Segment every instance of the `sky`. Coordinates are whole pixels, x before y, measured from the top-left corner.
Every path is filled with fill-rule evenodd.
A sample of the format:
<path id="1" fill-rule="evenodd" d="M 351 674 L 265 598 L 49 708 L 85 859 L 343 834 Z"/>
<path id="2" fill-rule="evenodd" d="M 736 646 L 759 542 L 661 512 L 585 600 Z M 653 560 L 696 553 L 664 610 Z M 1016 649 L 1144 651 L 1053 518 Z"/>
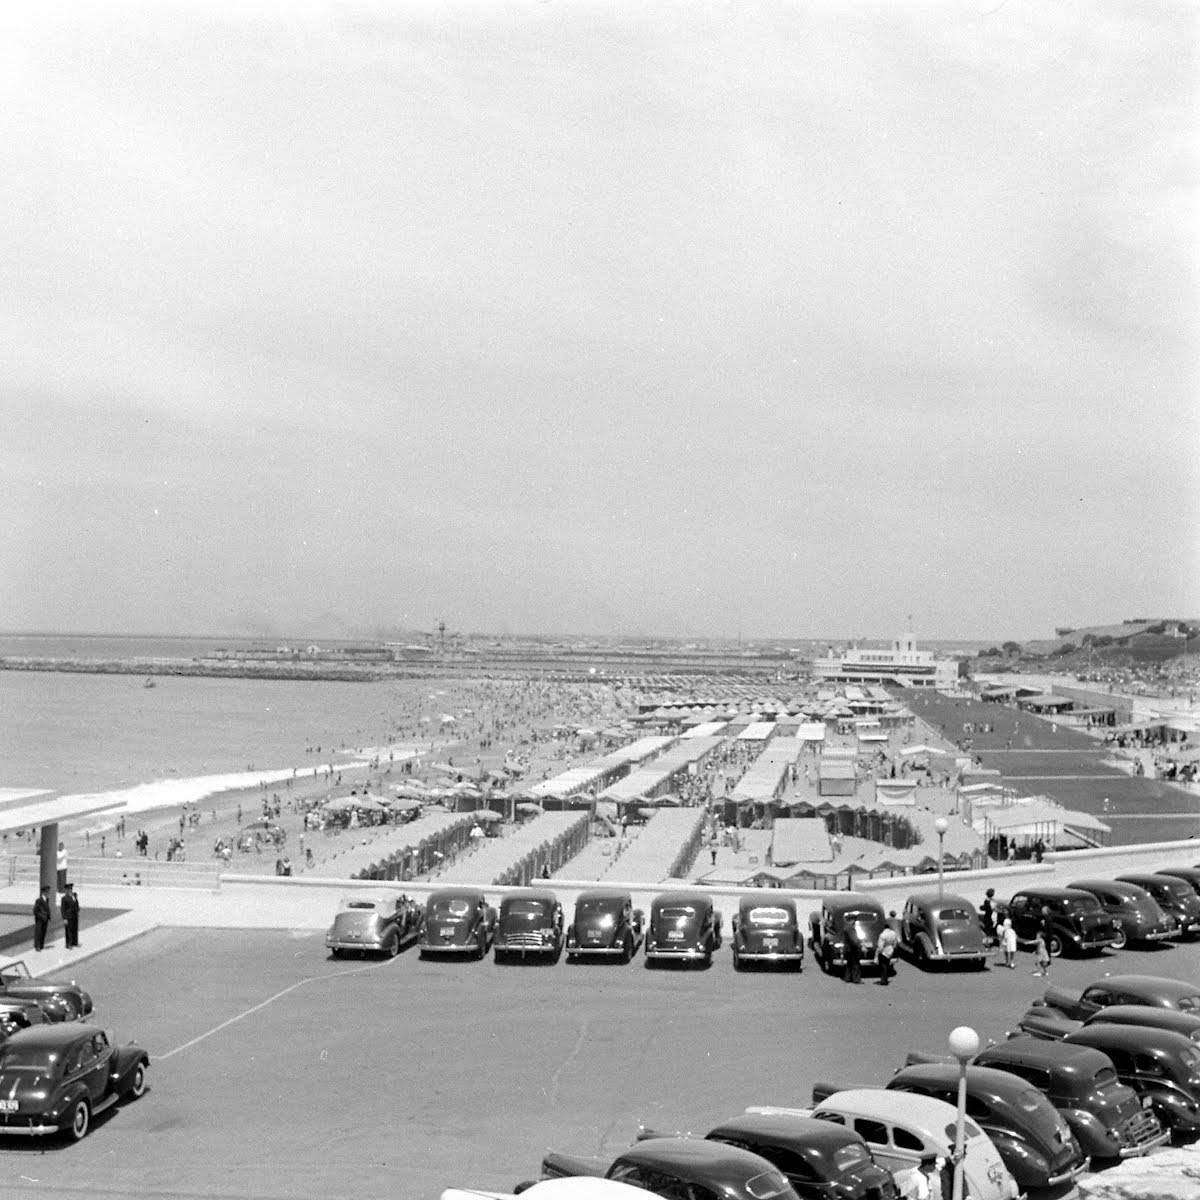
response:
<path id="1" fill-rule="evenodd" d="M 691 636 L 890 637 L 908 624 L 927 637 L 1050 636 L 1054 627 L 1148 615 L 1200 616 L 1200 406 L 1197 402 L 1197 10 L 1189 3 L 722 3 L 596 2 L 154 3 L 0 8 L 0 629 L 337 636 L 391 628 Z"/>

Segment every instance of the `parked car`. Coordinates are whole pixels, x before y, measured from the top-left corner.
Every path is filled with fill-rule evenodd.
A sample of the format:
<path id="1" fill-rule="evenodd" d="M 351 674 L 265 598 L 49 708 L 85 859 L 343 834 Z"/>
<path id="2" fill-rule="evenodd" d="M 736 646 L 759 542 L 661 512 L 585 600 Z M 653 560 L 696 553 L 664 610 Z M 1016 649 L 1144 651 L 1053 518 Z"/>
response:
<path id="1" fill-rule="evenodd" d="M 924 892 L 910 896 L 905 903 L 901 917 L 899 933 L 902 947 L 920 965 L 960 962 L 979 968 L 986 966 L 988 946 L 979 915 L 968 901 L 959 895 Z"/>
<path id="2" fill-rule="evenodd" d="M 1047 928 L 1047 949 L 1052 956 L 1058 957 L 1068 949 L 1077 953 L 1099 950 L 1115 944 L 1119 939 L 1118 925 L 1091 893 L 1068 888 L 1046 887 L 1026 889 L 1014 895 L 1007 906 L 1006 913 L 1011 920 L 1019 942 L 1028 945 L 1035 942 L 1039 928 Z"/>
<path id="3" fill-rule="evenodd" d="M 894 1200 L 897 1194 L 894 1178 L 890 1172 L 875 1162 L 864 1140 L 850 1129 L 832 1122 L 786 1113 L 746 1113 L 719 1125 L 707 1134 L 707 1139 L 749 1150 L 774 1164 L 785 1176 L 801 1200 Z"/>
<path id="4" fill-rule="evenodd" d="M 1183 1035 L 1171 1031 L 1149 1027 L 1096 1023 L 1071 1033 L 1064 1040 L 1069 1044 L 1086 1046 L 1102 1051 L 1111 1060 L 1119 1078 L 1149 1103 L 1160 1122 L 1174 1132 L 1189 1134 L 1200 1132 L 1200 1047 Z"/>
<path id="5" fill-rule="evenodd" d="M 494 941 L 494 959 L 498 964 L 513 958 L 523 959 L 530 955 L 556 962 L 561 954 L 563 943 L 563 908 L 554 893 L 542 890 L 531 890 L 507 895 L 501 900 Z"/>
<path id="6" fill-rule="evenodd" d="M 73 980 L 65 981 L 33 977 L 24 961 L 19 959 L 0 968 L 0 999 L 34 1000 L 41 1004 L 51 1019 L 59 1019 L 58 1014 L 64 1014 L 66 1019 L 79 1020 L 89 1017 L 94 1011 L 92 997 Z M 55 1001 L 50 1006 L 45 1001 Z"/>
<path id="7" fill-rule="evenodd" d="M 406 896 L 388 893 L 383 895 L 351 896 L 343 898 L 326 937 L 326 945 L 332 957 L 348 954 L 381 954 L 394 958 L 402 947 L 419 940 L 423 922 L 422 908 Z"/>
<path id="8" fill-rule="evenodd" d="M 980 1066 L 969 1066 L 966 1071 L 966 1114 L 990 1137 L 1008 1170 L 1022 1189 L 1056 1187 L 1076 1178 L 1087 1167 L 1087 1158 L 1068 1124 L 1046 1097 L 1024 1080 L 1007 1072 Z M 888 1091 L 913 1092 L 956 1105 L 960 1073 L 958 1063 L 934 1062 L 904 1066 L 885 1084 Z"/>
<path id="9" fill-rule="evenodd" d="M 1088 878 L 1070 883 L 1069 888 L 1090 892 L 1117 923 L 1117 939 L 1112 943 L 1114 948 L 1121 949 L 1128 942 L 1158 942 L 1178 936 L 1179 928 L 1177 920 L 1166 913 L 1150 893 L 1144 889 L 1126 881 Z"/>
<path id="10" fill-rule="evenodd" d="M 1102 1052 L 1088 1047 L 1021 1036 L 984 1049 L 975 1059 L 977 1066 L 998 1069 L 1020 1077 L 1044 1094 L 1065 1120 L 1087 1156 L 1104 1161 L 1139 1156 L 1169 1140 L 1169 1134 L 1150 1111 L 1143 1107 L 1136 1092 L 1120 1081 L 1111 1060 Z"/>
<path id="11" fill-rule="evenodd" d="M 1123 881 L 1137 885 L 1150 893 L 1167 914 L 1175 918 L 1178 923 L 1180 936 L 1187 938 L 1200 934 L 1200 898 L 1187 881 L 1174 875 L 1151 873 L 1127 873 L 1117 877 Z"/>
<path id="12" fill-rule="evenodd" d="M 88 1132 L 95 1116 L 122 1100 L 139 1098 L 146 1090 L 149 1055 L 137 1045 L 114 1046 L 106 1032 L 87 1024 L 69 1022 L 36 1026 L 14 1033 L 0 1048 L 0 1135 L 45 1136 L 62 1133 L 79 1142 Z"/>
<path id="13" fill-rule="evenodd" d="M 745 963 L 768 963 L 794 965 L 798 971 L 803 969 L 804 937 L 795 902 L 790 899 L 777 900 L 744 895 L 732 920 L 731 943 L 734 970 L 740 970 Z"/>
<path id="14" fill-rule="evenodd" d="M 571 923 L 567 930 L 565 943 L 568 963 L 584 956 L 616 956 L 623 963 L 628 963 L 640 948 L 643 938 L 643 911 L 633 907 L 631 893 L 601 889 L 582 891 L 577 898 Z"/>
<path id="15" fill-rule="evenodd" d="M 846 930 L 852 929 L 858 938 L 864 968 L 874 961 L 878 936 L 888 924 L 883 909 L 873 898 L 846 891 L 826 898 L 818 911 L 811 913 L 809 918 L 810 948 L 815 958 L 826 973 L 841 969 L 845 963 Z"/>
<path id="16" fill-rule="evenodd" d="M 709 1196 L 729 1200 L 798 1200 L 794 1190 L 780 1171 L 763 1157 L 737 1147 L 703 1139 L 686 1138 L 657 1138 L 638 1142 L 606 1166 L 601 1161 L 550 1153 L 542 1161 L 542 1178 L 569 1176 L 598 1176 L 639 1187 L 658 1196 Z"/>
<path id="17" fill-rule="evenodd" d="M 1170 1030 L 1181 1034 L 1200 1044 L 1200 1014 L 1144 1005 L 1111 1005 L 1098 1009 L 1082 1020 L 1066 1017 L 1062 1011 L 1038 1001 L 1025 1012 L 1018 1024 L 1017 1031 L 1009 1033 L 1009 1038 L 1025 1034 L 1044 1040 L 1060 1040 L 1078 1029 L 1095 1024 L 1139 1025 Z"/>
<path id="18" fill-rule="evenodd" d="M 1168 867 L 1157 870 L 1155 874 L 1175 877 L 1187 883 L 1197 895 L 1200 895 L 1200 868 L 1194 867 Z"/>
<path id="19" fill-rule="evenodd" d="M 523 1189 L 520 1194 L 524 1200 L 647 1200 L 646 1190 L 611 1180 L 589 1177 L 568 1177 L 537 1182 Z M 516 1200 L 517 1193 L 503 1193 L 467 1188 L 452 1188 L 443 1190 L 440 1195 L 440 1200 Z"/>
<path id="20" fill-rule="evenodd" d="M 494 939 L 497 916 L 496 910 L 488 904 L 482 891 L 468 887 L 437 890 L 428 897 L 421 936 L 418 944 L 421 958 L 436 954 L 466 954 L 483 959 Z"/>
<path id="21" fill-rule="evenodd" d="M 721 944 L 721 916 L 714 908 L 711 896 L 702 892 L 682 891 L 661 894 L 653 899 L 645 943 L 645 954 L 648 966 L 663 960 L 702 961 L 707 965 L 711 963 L 713 954 Z"/>
<path id="22" fill-rule="evenodd" d="M 49 997 L 42 1005 L 33 1000 L 0 999 L 0 1040 L 5 1040 L 21 1029 L 56 1021 L 68 1019 L 66 1012 L 59 1001 Z M 44 1005 L 56 1010 L 57 1015 L 49 1016 Z"/>
<path id="23" fill-rule="evenodd" d="M 1062 1017 L 1082 1022 L 1100 1009 L 1117 1005 L 1162 1008 L 1200 1015 L 1200 985 L 1168 978 L 1131 974 L 1109 976 L 1086 986 L 1083 990 L 1054 987 L 1047 988 L 1041 1000 L 1034 1002 L 1026 1017 L 1042 1009 L 1055 1010 L 1045 1015 Z"/>
<path id="24" fill-rule="evenodd" d="M 827 1091 L 823 1084 L 814 1088 L 812 1111 L 800 1110 L 800 1114 L 834 1122 L 852 1130 L 864 1139 L 877 1163 L 894 1173 L 911 1167 L 932 1154 L 950 1161 L 953 1154 L 957 1113 L 955 1105 L 916 1093 L 899 1093 L 876 1088 Z M 963 1166 L 965 1191 L 974 1200 L 1016 1200 L 1020 1190 L 992 1141 L 971 1118 L 964 1121 L 965 1136 Z M 771 1112 L 778 1109 L 756 1108 L 748 1111 Z"/>

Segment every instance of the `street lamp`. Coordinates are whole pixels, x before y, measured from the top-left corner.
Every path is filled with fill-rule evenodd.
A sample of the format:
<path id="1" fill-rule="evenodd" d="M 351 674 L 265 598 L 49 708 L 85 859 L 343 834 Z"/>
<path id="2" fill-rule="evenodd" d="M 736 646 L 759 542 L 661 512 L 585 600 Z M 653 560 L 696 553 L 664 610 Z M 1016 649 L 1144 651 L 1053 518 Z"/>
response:
<path id="1" fill-rule="evenodd" d="M 951 1200 L 963 1200 L 964 1126 L 965 1121 L 967 1069 L 970 1060 L 977 1054 L 980 1047 L 980 1039 L 975 1030 L 966 1026 L 960 1026 L 951 1031 L 948 1040 L 950 1051 L 959 1062 L 959 1071 Z"/>
<path id="2" fill-rule="evenodd" d="M 939 816 L 934 823 L 934 827 L 937 833 L 939 846 L 938 865 L 938 898 L 940 904 L 944 894 L 944 838 L 949 826 L 948 820 L 943 816 Z"/>

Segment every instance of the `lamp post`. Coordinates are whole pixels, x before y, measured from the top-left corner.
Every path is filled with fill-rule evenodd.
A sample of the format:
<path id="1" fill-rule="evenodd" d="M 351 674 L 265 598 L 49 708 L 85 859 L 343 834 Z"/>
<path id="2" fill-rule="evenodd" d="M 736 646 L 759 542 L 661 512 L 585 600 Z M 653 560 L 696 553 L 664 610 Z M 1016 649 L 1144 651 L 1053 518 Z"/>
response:
<path id="1" fill-rule="evenodd" d="M 943 851 L 945 835 L 949 826 L 947 819 L 943 816 L 939 816 L 933 824 L 938 836 L 939 853 L 938 860 L 938 898 L 940 904 L 944 895 L 944 855 Z"/>
<path id="2" fill-rule="evenodd" d="M 967 1069 L 969 1062 L 979 1052 L 980 1040 L 975 1030 L 966 1026 L 960 1026 L 951 1031 L 948 1040 L 950 1051 L 959 1062 L 959 1071 L 951 1200 L 963 1200 L 964 1122 L 965 1122 Z"/>

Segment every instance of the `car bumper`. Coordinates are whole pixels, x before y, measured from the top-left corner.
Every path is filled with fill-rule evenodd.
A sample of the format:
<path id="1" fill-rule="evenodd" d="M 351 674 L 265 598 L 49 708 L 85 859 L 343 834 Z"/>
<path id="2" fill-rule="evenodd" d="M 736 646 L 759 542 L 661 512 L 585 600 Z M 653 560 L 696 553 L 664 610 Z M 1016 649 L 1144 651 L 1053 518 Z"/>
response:
<path id="1" fill-rule="evenodd" d="M 1088 1163 L 1086 1158 L 1066 1171 L 1049 1177 L 1045 1187 L 1055 1187 L 1067 1182 L 1073 1181 L 1086 1172 Z"/>
<path id="2" fill-rule="evenodd" d="M 466 943 L 438 943 L 418 942 L 418 951 L 424 954 L 442 954 L 453 955 L 477 953 L 480 948 L 478 941 L 473 940 Z"/>
<path id="3" fill-rule="evenodd" d="M 930 961 L 937 962 L 970 961 L 979 962 L 987 961 L 988 951 L 983 948 L 978 949 L 958 950 L 940 950 L 929 954 Z"/>
<path id="4" fill-rule="evenodd" d="M 1117 1156 L 1122 1159 L 1141 1156 L 1156 1148 L 1169 1142 L 1171 1137 L 1170 1129 L 1164 1128 L 1152 1138 L 1142 1141 L 1135 1145 L 1121 1147 Z"/>
<path id="5" fill-rule="evenodd" d="M 1164 929 L 1163 930 L 1141 931 L 1128 932 L 1127 936 L 1129 940 L 1145 942 L 1150 942 L 1168 940 L 1179 936 L 1179 929 Z"/>
<path id="6" fill-rule="evenodd" d="M 567 946 L 565 952 L 569 958 L 579 956 L 622 956 L 625 952 L 623 946 L 596 946 L 575 944 Z"/>
<path id="7" fill-rule="evenodd" d="M 0 1137 L 12 1135 L 13 1136 L 42 1137 L 53 1136 L 62 1132 L 62 1126 L 58 1124 L 29 1124 L 21 1125 L 2 1122 L 0 1126 Z"/>
<path id="8" fill-rule="evenodd" d="M 753 950 L 735 949 L 734 954 L 740 961 L 763 962 L 802 962 L 804 955 L 802 951 L 764 950 Z"/>
<path id="9" fill-rule="evenodd" d="M 695 959 L 709 957 L 711 952 L 706 949 L 698 947 L 661 947 L 647 948 L 645 955 L 647 959 L 655 959 L 690 958 Z"/>
<path id="10" fill-rule="evenodd" d="M 558 952 L 558 946 L 553 943 L 530 944 L 526 943 L 508 943 L 498 940 L 493 943 L 493 950 L 502 954 L 547 956 L 551 956 Z"/>
<path id="11" fill-rule="evenodd" d="M 1117 940 L 1117 934 L 1108 934 L 1100 937 L 1071 937 L 1071 944 L 1079 950 L 1093 950 L 1102 949 L 1112 946 Z"/>
<path id="12" fill-rule="evenodd" d="M 384 951 L 384 943 L 380 940 L 343 940 L 326 938 L 326 949 L 342 951 L 359 951 L 380 952 Z"/>

